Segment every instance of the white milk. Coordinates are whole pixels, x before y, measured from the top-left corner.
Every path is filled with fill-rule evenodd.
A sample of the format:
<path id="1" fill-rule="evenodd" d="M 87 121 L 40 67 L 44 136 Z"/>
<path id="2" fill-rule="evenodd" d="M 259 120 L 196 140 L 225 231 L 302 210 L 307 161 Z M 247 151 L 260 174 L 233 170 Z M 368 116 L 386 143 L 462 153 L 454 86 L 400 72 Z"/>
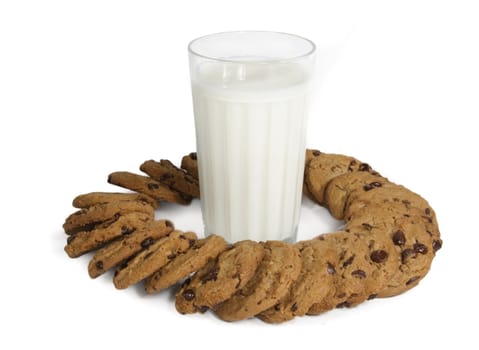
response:
<path id="1" fill-rule="evenodd" d="M 232 242 L 244 239 L 263 240 L 295 240 L 298 226 L 304 169 L 307 94 L 309 90 L 309 84 L 301 66 L 294 64 L 268 63 L 268 70 L 256 64 L 241 64 L 224 62 L 220 64 L 205 63 L 196 68 L 192 80 L 202 211 L 206 234 L 217 234 Z"/>

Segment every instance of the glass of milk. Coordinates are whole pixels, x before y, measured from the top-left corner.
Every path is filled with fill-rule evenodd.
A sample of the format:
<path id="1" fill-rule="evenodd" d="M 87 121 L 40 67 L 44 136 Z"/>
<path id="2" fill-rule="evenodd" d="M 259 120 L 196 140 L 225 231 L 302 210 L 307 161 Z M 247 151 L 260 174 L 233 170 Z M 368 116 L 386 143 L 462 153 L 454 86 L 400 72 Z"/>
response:
<path id="1" fill-rule="evenodd" d="M 315 45 L 310 40 L 291 34 L 261 31 L 242 31 L 213 34 L 193 40 L 189 45 L 189 58 L 195 121 L 202 212 L 205 230 L 205 235 L 218 234 L 230 242 L 248 239 L 259 241 L 274 240 L 295 241 L 299 221 L 304 169 L 308 97 L 311 88 L 312 72 L 314 63 Z"/>

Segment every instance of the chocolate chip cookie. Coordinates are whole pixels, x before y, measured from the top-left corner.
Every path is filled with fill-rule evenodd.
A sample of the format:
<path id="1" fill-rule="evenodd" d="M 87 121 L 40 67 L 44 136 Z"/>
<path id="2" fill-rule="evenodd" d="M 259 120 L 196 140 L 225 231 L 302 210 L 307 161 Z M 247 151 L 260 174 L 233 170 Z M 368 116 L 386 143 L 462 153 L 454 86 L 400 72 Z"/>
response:
<path id="1" fill-rule="evenodd" d="M 187 171 L 187 173 L 193 177 L 194 178 L 199 179 L 198 165 L 197 160 L 197 152 L 193 152 L 183 157 L 181 163 L 181 168 Z"/>
<path id="2" fill-rule="evenodd" d="M 302 316 L 306 314 L 312 305 L 321 302 L 328 294 L 333 287 L 334 277 L 339 258 L 336 251 L 322 241 L 318 240 L 310 240 L 297 243 L 298 248 L 300 249 L 302 266 L 300 274 L 297 279 L 290 288 L 288 293 L 274 306 L 260 313 L 257 317 L 266 322 L 271 323 L 277 323 L 289 320 L 296 316 Z"/>
<path id="3" fill-rule="evenodd" d="M 378 188 L 385 184 L 388 180 L 378 175 L 374 175 L 367 172 L 350 172 L 338 176 L 332 179 L 327 186 L 324 195 L 325 204 L 334 218 L 341 220 L 344 219 L 344 214 L 348 200 L 351 194 L 353 194 L 358 191 L 365 191 L 374 188 Z"/>
<path id="4" fill-rule="evenodd" d="M 184 195 L 149 177 L 136 174 L 129 172 L 114 172 L 109 175 L 108 180 L 109 183 L 134 191 L 147 195 L 157 200 L 181 204 L 189 204 L 191 201 L 191 197 Z"/>
<path id="5" fill-rule="evenodd" d="M 151 215 L 139 212 L 134 212 L 121 215 L 117 214 L 114 218 L 96 225 L 95 228 L 90 231 L 79 231 L 69 236 L 67 240 L 67 244 L 64 249 L 67 254 L 72 258 L 78 257 L 86 253 L 101 247 L 117 238 L 131 234 L 137 230 L 146 226 L 152 219 Z"/>
<path id="6" fill-rule="evenodd" d="M 262 245 L 256 242 L 247 240 L 235 243 L 231 248 L 221 253 L 217 260 L 212 260 L 203 268 L 197 271 L 193 277 L 183 285 L 176 294 L 176 310 L 182 314 L 193 313 L 199 310 L 202 311 L 208 308 L 212 308 L 228 299 L 240 289 L 244 287 L 254 275 L 258 266 L 262 260 L 264 255 L 264 249 Z"/>
<path id="7" fill-rule="evenodd" d="M 164 266 L 181 254 L 188 250 L 195 242 L 196 238 L 195 234 L 190 232 L 184 233 L 180 231 L 174 231 L 168 236 L 160 239 L 152 244 L 121 266 L 116 272 L 113 280 L 114 284 L 117 289 L 124 289 L 131 285 L 135 284 L 150 276 Z"/>
<path id="8" fill-rule="evenodd" d="M 136 230 L 132 233 L 112 242 L 103 248 L 97 251 L 89 263 L 88 270 L 90 277 L 95 278 L 114 267 L 129 259 L 142 250 L 147 248 L 159 239 L 166 236 L 173 231 L 174 227 L 170 221 L 166 220 L 160 220 L 156 221 L 150 221 L 143 227 Z"/>
<path id="9" fill-rule="evenodd" d="M 140 170 L 144 172 L 152 178 L 183 194 L 183 195 L 195 198 L 199 198 L 200 195 L 198 179 L 189 174 L 184 170 L 178 168 L 168 160 L 161 160 L 158 162 L 150 160 L 145 162 L 140 166 Z"/>
<path id="10" fill-rule="evenodd" d="M 121 201 L 142 201 L 150 204 L 153 208 L 157 208 L 159 204 L 158 201 L 144 194 L 136 193 L 126 193 L 94 192 L 83 194 L 74 198 L 72 205 L 77 208 L 87 208 L 97 204 L 101 204 L 114 202 Z"/>
<path id="11" fill-rule="evenodd" d="M 216 314 L 223 320 L 228 321 L 234 321 L 252 317 L 277 304 L 288 292 L 290 287 L 298 277 L 301 270 L 301 259 L 298 247 L 287 243 L 276 241 L 268 241 L 263 244 L 265 250 L 263 259 L 258 268 L 254 277 L 245 286 L 229 299 L 218 306 L 215 310 Z"/>
<path id="12" fill-rule="evenodd" d="M 148 293 L 156 293 L 173 285 L 187 277 L 192 273 L 205 266 L 209 260 L 215 259 L 220 253 L 226 249 L 227 245 L 226 241 L 222 237 L 215 235 L 211 235 L 206 238 L 198 240 L 187 252 L 178 256 L 162 268 L 147 279 L 145 285 L 145 291 Z"/>
<path id="13" fill-rule="evenodd" d="M 67 217 L 63 226 L 65 233 L 70 234 L 81 231 L 89 231 L 95 228 L 100 223 L 110 220 L 115 220 L 119 216 L 131 213 L 144 213 L 152 219 L 154 218 L 154 208 L 150 205 L 142 201 L 118 201 L 114 202 L 97 204 L 75 212 Z"/>

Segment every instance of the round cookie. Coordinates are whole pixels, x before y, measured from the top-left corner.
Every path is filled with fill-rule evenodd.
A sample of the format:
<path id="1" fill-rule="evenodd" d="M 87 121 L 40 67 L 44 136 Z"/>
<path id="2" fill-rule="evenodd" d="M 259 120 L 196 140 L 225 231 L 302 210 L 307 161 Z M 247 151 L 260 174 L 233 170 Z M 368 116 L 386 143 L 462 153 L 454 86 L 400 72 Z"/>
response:
<path id="1" fill-rule="evenodd" d="M 399 266 L 395 273 L 383 290 L 376 294 L 380 297 L 393 296 L 401 293 L 415 286 L 426 273 L 429 269 L 436 250 L 442 245 L 442 241 L 436 237 L 439 231 L 435 225 L 422 215 L 423 213 L 420 209 L 413 207 L 407 207 L 402 203 L 387 203 L 380 205 L 370 205 L 364 208 L 356 214 L 350 219 L 357 222 L 369 216 L 370 221 L 376 223 L 387 222 L 388 224 L 382 231 L 383 236 L 387 237 L 394 245 Z M 432 232 L 438 232 L 434 236 Z"/>
<path id="2" fill-rule="evenodd" d="M 332 309 L 336 307 L 347 307 L 354 306 L 366 300 L 376 288 L 377 283 L 376 268 L 371 262 L 370 258 L 369 249 L 366 242 L 357 235 L 344 231 L 339 231 L 322 235 L 317 238 L 332 249 L 336 249 L 339 259 L 338 265 L 333 267 L 336 273 L 334 275 L 334 285 L 329 294 L 318 303 L 312 305 L 307 314 L 318 314 Z"/>
<path id="3" fill-rule="evenodd" d="M 152 244 L 121 266 L 116 272 L 113 280 L 114 284 L 117 289 L 124 289 L 131 285 L 139 282 L 151 275 L 156 271 L 167 264 L 178 255 L 186 251 L 195 243 L 196 237 L 195 233 L 189 232 L 184 234 L 180 231 L 174 231 L 168 236 L 160 239 Z"/>
<path id="4" fill-rule="evenodd" d="M 301 254 L 301 271 L 299 276 L 290 288 L 288 293 L 274 306 L 260 313 L 257 317 L 266 322 L 271 323 L 277 323 L 289 320 L 296 316 L 301 316 L 305 315 L 313 304 L 318 303 L 329 293 L 333 285 L 335 271 L 334 266 L 338 266 L 338 256 L 335 249 L 333 249 L 319 240 L 310 240 L 297 243 Z"/>
<path id="5" fill-rule="evenodd" d="M 75 212 L 67 217 L 63 226 L 66 234 L 72 234 L 81 231 L 90 231 L 98 224 L 109 220 L 113 220 L 119 216 L 131 213 L 140 212 L 148 215 L 152 219 L 154 219 L 154 208 L 143 201 L 138 201 L 118 201 L 93 205 Z"/>
<path id="6" fill-rule="evenodd" d="M 226 249 L 227 245 L 226 241 L 222 237 L 215 235 L 211 235 L 206 238 L 199 240 L 185 253 L 178 256 L 147 279 L 145 283 L 145 291 L 148 293 L 156 293 L 173 285 L 179 281 L 187 277 L 192 273 L 205 266 L 209 260 L 214 259 L 222 252 Z"/>
<path id="7" fill-rule="evenodd" d="M 324 192 L 329 181 L 335 177 L 351 171 L 356 171 L 359 167 L 360 163 L 356 158 L 335 154 L 319 153 L 317 156 L 311 159 L 305 168 L 305 181 L 308 189 L 318 203 L 323 204 L 324 202 Z"/>
<path id="8" fill-rule="evenodd" d="M 212 260 L 203 268 L 197 271 L 193 277 L 183 285 L 176 294 L 176 310 L 182 314 L 191 313 L 208 308 L 212 308 L 224 301 L 228 299 L 240 289 L 244 287 L 254 275 L 258 266 L 262 260 L 264 255 L 264 249 L 262 245 L 253 241 L 246 240 L 235 243 L 231 248 L 221 253 L 216 260 Z"/>
<path id="9" fill-rule="evenodd" d="M 109 244 L 96 252 L 89 264 L 88 271 L 91 278 L 95 278 L 112 268 L 120 264 L 133 256 L 142 250 L 147 248 L 157 240 L 167 235 L 173 231 L 174 227 L 170 221 L 166 220 L 161 220 L 157 221 L 152 221 L 142 228 Z"/>
<path id="10" fill-rule="evenodd" d="M 134 212 L 121 215 L 118 214 L 111 219 L 96 225 L 91 231 L 81 231 L 70 235 L 67 240 L 67 244 L 64 249 L 67 254 L 72 258 L 78 257 L 86 253 L 104 246 L 105 244 L 121 237 L 129 235 L 136 231 L 145 227 L 152 221 L 151 215 L 139 212 Z"/>
<path id="11" fill-rule="evenodd" d="M 339 220 L 344 219 L 344 214 L 347 202 L 351 194 L 358 191 L 363 191 L 383 186 L 388 180 L 378 175 L 376 175 L 362 171 L 360 172 L 352 172 L 343 174 L 332 179 L 327 186 L 324 195 L 324 200 L 326 206 L 334 217 Z"/>
<path id="12" fill-rule="evenodd" d="M 288 291 L 290 287 L 297 278 L 301 270 L 301 260 L 299 250 L 296 246 L 284 242 L 276 241 L 268 241 L 263 244 L 265 251 L 264 257 L 259 266 L 253 278 L 245 286 L 229 299 L 214 309 L 219 318 L 226 321 L 233 321 L 250 318 L 267 309 L 275 305 Z"/>
<path id="13" fill-rule="evenodd" d="M 114 202 L 121 201 L 142 201 L 147 203 L 151 205 L 152 207 L 157 208 L 159 205 L 158 201 L 146 195 L 138 193 L 122 193 L 112 192 L 114 193 L 106 192 L 92 192 L 84 194 L 75 197 L 72 203 L 73 207 L 80 208 L 87 208 L 94 205 L 98 204 Z"/>

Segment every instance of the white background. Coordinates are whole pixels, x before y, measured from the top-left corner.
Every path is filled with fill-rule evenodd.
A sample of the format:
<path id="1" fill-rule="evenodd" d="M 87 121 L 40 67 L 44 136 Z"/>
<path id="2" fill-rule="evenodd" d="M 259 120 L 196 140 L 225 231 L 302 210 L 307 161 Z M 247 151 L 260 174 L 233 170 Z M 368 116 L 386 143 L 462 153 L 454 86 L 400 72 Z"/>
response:
<path id="1" fill-rule="evenodd" d="M 477 202 L 477 127 L 473 124 L 479 116 L 479 13 L 473 1 L 308 1 L 304 0 L 168 1 L 16 1 L 0 1 L 0 60 L 1 240 L 0 349 L 43 347 L 77 349 L 93 348 L 118 349 L 190 347 L 199 348 L 289 348 L 293 347 L 390 349 L 429 348 L 440 345 L 477 349 L 477 272 L 478 261 Z M 267 325 L 256 319 L 232 324 L 219 321 L 212 314 L 188 316 L 177 315 L 170 293 L 146 297 L 139 287 L 117 292 L 111 282 L 111 273 L 92 281 L 87 274 L 88 257 L 70 260 L 63 251 L 65 236 L 60 229 L 64 219 L 73 209 L 69 204 L 75 195 L 93 190 L 116 190 L 105 182 L 108 173 L 118 170 L 136 171 L 140 163 L 147 159 L 168 158 L 176 162 L 195 147 L 186 47 L 190 39 L 213 32 L 244 29 L 278 30 L 308 37 L 318 45 L 317 86 L 310 116 L 308 145 L 329 152 L 346 153 L 368 162 L 392 180 L 404 184 L 427 198 L 436 211 L 445 243 L 425 280 L 416 289 L 395 298 L 372 301 L 353 309 L 336 310 L 322 316 L 301 318 L 278 326 Z M 305 201 L 299 236 L 305 238 L 333 229 L 336 225 L 325 211 Z M 198 203 L 187 209 L 169 205 L 158 212 L 159 216 L 172 218 L 180 229 L 202 230 Z"/>

